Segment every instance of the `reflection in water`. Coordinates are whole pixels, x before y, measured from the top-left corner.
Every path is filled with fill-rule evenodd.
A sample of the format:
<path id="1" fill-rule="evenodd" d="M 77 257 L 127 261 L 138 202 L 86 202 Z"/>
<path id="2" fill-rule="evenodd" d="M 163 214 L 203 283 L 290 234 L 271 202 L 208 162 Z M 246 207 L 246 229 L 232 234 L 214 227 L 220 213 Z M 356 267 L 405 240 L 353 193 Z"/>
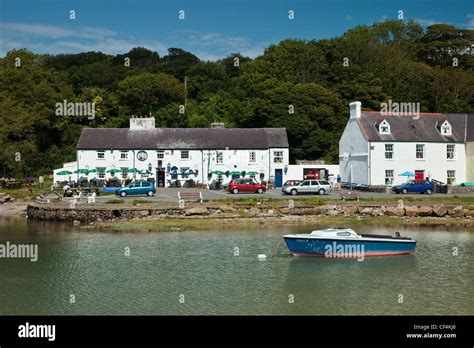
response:
<path id="1" fill-rule="evenodd" d="M 394 234 L 396 230 L 418 241 L 416 254 L 403 256 L 367 258 L 363 261 L 309 257 L 293 257 L 288 252 L 281 237 L 285 233 L 306 233 L 313 229 L 328 226 L 304 226 L 224 231 L 177 232 L 155 233 L 104 233 L 63 224 L 5 219 L 0 221 L 0 242 L 39 243 L 39 261 L 34 263 L 24 260 L 0 259 L 0 314 L 272 314 L 276 315 L 293 314 L 474 314 L 472 288 L 474 233 L 429 226 L 388 228 L 360 227 L 357 232 Z M 268 255 L 267 261 L 258 261 L 256 256 L 261 253 Z M 76 304 L 70 304 L 68 297 L 75 294 Z M 179 295 L 185 295 L 185 303 L 179 303 Z M 125 256 L 124 249 L 130 247 L 130 256 Z M 453 248 L 457 248 L 459 255 L 453 256 Z M 398 303 L 399 295 L 403 295 L 403 303 Z M 288 300 L 294 296 L 294 304 Z"/>

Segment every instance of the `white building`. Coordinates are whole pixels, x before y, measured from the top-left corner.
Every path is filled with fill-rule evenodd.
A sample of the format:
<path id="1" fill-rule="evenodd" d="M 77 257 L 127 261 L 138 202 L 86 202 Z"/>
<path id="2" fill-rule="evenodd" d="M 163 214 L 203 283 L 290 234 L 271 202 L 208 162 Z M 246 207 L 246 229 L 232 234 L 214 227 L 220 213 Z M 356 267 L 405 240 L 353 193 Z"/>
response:
<path id="1" fill-rule="evenodd" d="M 88 175 L 88 179 L 94 178 L 107 179 L 114 177 L 121 179 L 151 179 L 159 186 L 171 186 L 177 183 L 181 186 L 209 184 L 218 180 L 224 184 L 237 177 L 253 177 L 260 181 L 271 181 L 280 187 L 288 167 L 289 155 L 286 128 L 254 128 L 250 129 L 232 128 L 224 128 L 222 124 L 215 124 L 213 128 L 155 128 L 154 117 L 130 119 L 130 128 L 87 128 L 83 130 L 77 145 L 76 170 L 84 169 L 97 171 Z M 66 179 L 56 174 L 62 170 L 55 170 L 54 182 Z M 77 180 L 81 174 L 74 174 L 73 179 Z"/>
<path id="2" fill-rule="evenodd" d="M 361 102 L 352 102 L 350 106 L 350 117 L 340 140 L 339 147 L 340 172 L 342 181 L 370 185 L 391 185 L 404 183 L 408 178 L 399 175 L 407 171 L 415 174 L 417 179 L 429 178 L 452 184 L 458 184 L 468 181 L 474 181 L 472 170 L 472 163 L 468 163 L 467 158 L 473 159 L 474 123 L 474 114 L 454 114 L 422 113 L 418 116 L 412 116 L 361 111 Z"/>

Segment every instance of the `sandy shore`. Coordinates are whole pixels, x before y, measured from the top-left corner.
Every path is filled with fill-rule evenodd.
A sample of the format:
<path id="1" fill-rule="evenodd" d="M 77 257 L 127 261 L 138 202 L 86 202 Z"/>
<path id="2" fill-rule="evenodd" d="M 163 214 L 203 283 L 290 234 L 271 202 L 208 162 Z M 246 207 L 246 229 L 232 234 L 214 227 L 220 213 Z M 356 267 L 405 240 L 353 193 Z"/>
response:
<path id="1" fill-rule="evenodd" d="M 10 203 L 0 204 L 0 217 L 3 216 L 10 216 L 25 217 L 26 215 L 26 209 L 28 204 L 27 202 L 23 202 L 21 203 Z"/>

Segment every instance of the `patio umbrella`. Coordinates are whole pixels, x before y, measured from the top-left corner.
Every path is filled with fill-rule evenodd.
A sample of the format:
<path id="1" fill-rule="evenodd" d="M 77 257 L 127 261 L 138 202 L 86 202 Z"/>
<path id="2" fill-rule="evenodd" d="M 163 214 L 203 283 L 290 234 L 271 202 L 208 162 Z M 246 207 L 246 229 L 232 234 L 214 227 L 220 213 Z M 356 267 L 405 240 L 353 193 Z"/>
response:
<path id="1" fill-rule="evenodd" d="M 66 170 L 62 171 L 61 171 L 56 174 L 62 176 L 66 175 L 70 175 L 74 173 L 73 172 Z"/>
<path id="2" fill-rule="evenodd" d="M 246 174 L 251 175 L 257 175 L 258 173 L 259 172 L 251 171 Z"/>
<path id="3" fill-rule="evenodd" d="M 141 171 L 135 168 L 130 168 L 126 171 L 129 173 L 140 173 L 144 171 Z"/>
<path id="4" fill-rule="evenodd" d="M 115 175 L 115 173 L 122 171 L 118 169 L 110 169 L 105 172 L 107 172 L 113 174 L 111 175 Z"/>
<path id="5" fill-rule="evenodd" d="M 398 175 L 401 176 L 407 176 L 405 177 L 415 176 L 415 174 L 408 171 L 405 172 Z"/>
<path id="6" fill-rule="evenodd" d="M 89 169 L 89 173 L 98 173 L 99 171 L 99 170 L 95 168 L 90 170 Z"/>
<path id="7" fill-rule="evenodd" d="M 74 172 L 74 173 L 79 174 L 86 174 L 86 176 L 89 172 L 89 170 L 87 169 L 79 169 L 75 171 Z"/>
<path id="8" fill-rule="evenodd" d="M 224 172 L 220 171 L 212 171 L 211 174 L 221 175 L 226 174 Z"/>
<path id="9" fill-rule="evenodd" d="M 230 172 L 231 175 L 239 175 L 240 177 L 241 173 L 242 172 L 235 171 Z"/>

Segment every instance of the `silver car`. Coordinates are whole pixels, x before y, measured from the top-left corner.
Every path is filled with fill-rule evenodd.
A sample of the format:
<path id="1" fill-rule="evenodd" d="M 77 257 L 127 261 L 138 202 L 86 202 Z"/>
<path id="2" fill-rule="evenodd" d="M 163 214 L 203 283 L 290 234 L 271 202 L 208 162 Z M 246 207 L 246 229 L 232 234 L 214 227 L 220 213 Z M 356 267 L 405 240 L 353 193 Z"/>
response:
<path id="1" fill-rule="evenodd" d="M 329 182 L 325 180 L 305 180 L 298 185 L 283 187 L 282 191 L 287 194 L 296 195 L 300 193 L 313 193 L 323 195 L 331 192 L 331 186 Z"/>

